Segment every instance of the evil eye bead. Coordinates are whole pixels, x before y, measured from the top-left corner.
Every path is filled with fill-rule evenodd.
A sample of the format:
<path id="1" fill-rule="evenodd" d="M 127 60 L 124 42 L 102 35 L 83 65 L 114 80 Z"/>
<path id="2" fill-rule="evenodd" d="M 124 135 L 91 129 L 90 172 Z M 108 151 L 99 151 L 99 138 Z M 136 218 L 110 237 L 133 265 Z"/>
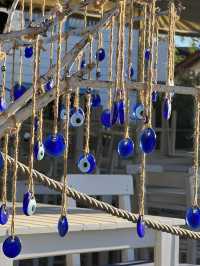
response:
<path id="1" fill-rule="evenodd" d="M 124 124 L 125 118 L 125 105 L 123 100 L 120 100 L 118 104 L 118 112 L 119 122 L 122 126 Z"/>
<path id="2" fill-rule="evenodd" d="M 118 102 L 117 101 L 113 103 L 111 113 L 111 124 L 114 125 L 115 125 L 118 119 Z"/>
<path id="3" fill-rule="evenodd" d="M 111 126 L 111 111 L 108 109 L 107 109 L 103 111 L 101 117 L 101 121 L 102 125 L 106 127 L 106 128 L 110 128 Z"/>
<path id="4" fill-rule="evenodd" d="M 132 139 L 128 138 L 125 138 L 121 140 L 118 144 L 118 154 L 122 157 L 126 158 L 132 155 L 134 151 L 134 141 L 133 143 Z"/>
<path id="5" fill-rule="evenodd" d="M 172 107 L 171 104 L 171 100 L 169 98 L 165 98 L 163 106 L 163 116 L 165 120 L 169 120 L 171 116 Z"/>
<path id="6" fill-rule="evenodd" d="M 24 52 L 26 53 L 24 55 L 26 56 L 24 57 L 28 59 L 32 57 L 33 53 L 33 48 L 31 45 L 30 47 L 26 47 Z"/>
<path id="7" fill-rule="evenodd" d="M 133 66 L 130 66 L 129 68 L 128 75 L 130 80 L 133 80 L 134 76 L 134 71 Z"/>
<path id="8" fill-rule="evenodd" d="M 14 100 L 17 100 L 19 98 L 26 92 L 26 88 L 22 85 L 20 86 L 17 82 L 14 86 Z"/>
<path id="9" fill-rule="evenodd" d="M 101 99 L 99 94 L 92 94 L 92 95 L 91 99 L 92 97 L 91 102 L 92 107 L 99 107 L 101 104 Z"/>
<path id="10" fill-rule="evenodd" d="M 148 61 L 149 61 L 151 53 L 149 48 L 147 48 L 145 52 L 145 60 Z"/>
<path id="11" fill-rule="evenodd" d="M 8 221 L 9 217 L 9 212 L 7 206 L 4 204 L 2 204 L 0 208 L 0 223 L 1 225 L 5 225 Z"/>
<path id="12" fill-rule="evenodd" d="M 105 50 L 103 48 L 99 48 L 96 53 L 96 60 L 101 62 L 102 61 L 105 59 Z"/>
<path id="13" fill-rule="evenodd" d="M 5 256 L 9 258 L 13 258 L 17 257 L 20 253 L 22 248 L 21 242 L 19 238 L 20 237 L 14 236 L 9 236 L 8 238 L 4 240 L 2 247 L 3 252 Z"/>
<path id="14" fill-rule="evenodd" d="M 36 144 L 35 142 L 34 149 L 34 156 L 36 160 L 40 161 L 44 158 L 45 152 L 44 146 L 43 143 L 39 142 L 37 142 Z"/>
<path id="15" fill-rule="evenodd" d="M 144 106 L 141 104 L 136 104 L 133 109 L 133 118 L 137 120 L 143 120 L 144 118 Z"/>
<path id="16" fill-rule="evenodd" d="M 81 109 L 83 108 L 77 108 L 79 109 L 73 108 L 71 111 L 70 122 L 73 128 L 74 127 L 79 127 L 83 125 L 85 119 L 85 115 L 83 110 Z"/>
<path id="17" fill-rule="evenodd" d="M 152 94 L 152 102 L 155 103 L 157 102 L 158 98 L 158 92 L 157 91 L 153 91 Z"/>
<path id="18" fill-rule="evenodd" d="M 7 71 L 6 70 L 6 66 L 4 65 L 2 65 L 1 70 L 3 72 Z"/>
<path id="19" fill-rule="evenodd" d="M 94 171 L 96 167 L 96 161 L 94 156 L 90 153 L 89 153 L 85 155 L 81 155 L 78 161 L 78 166 L 79 170 L 83 173 L 90 173 Z"/>
<path id="20" fill-rule="evenodd" d="M 146 154 L 148 154 L 154 151 L 154 150 L 156 146 L 156 135 L 155 131 L 151 128 L 145 128 L 142 132 L 140 138 L 140 147 L 142 151 Z"/>
<path id="21" fill-rule="evenodd" d="M 0 112 L 4 112 L 7 108 L 7 104 L 5 98 L 6 97 L 0 97 Z"/>
<path id="22" fill-rule="evenodd" d="M 4 165 L 4 161 L 2 153 L 0 151 L 0 171 L 3 169 Z"/>
<path id="23" fill-rule="evenodd" d="M 45 91 L 48 92 L 52 90 L 54 86 L 54 80 L 53 79 L 49 79 L 45 85 Z"/>
<path id="24" fill-rule="evenodd" d="M 59 218 L 58 225 L 58 232 L 61 237 L 64 237 L 68 232 L 69 226 L 68 221 L 66 216 L 62 216 Z"/>
<path id="25" fill-rule="evenodd" d="M 86 68 L 86 60 L 84 59 L 82 59 L 80 66 L 81 71 L 82 70 Z"/>
<path id="26" fill-rule="evenodd" d="M 141 217 L 140 215 L 137 221 L 137 233 L 140 238 L 143 238 L 145 234 L 145 225 L 143 219 L 142 215 Z"/>
<path id="27" fill-rule="evenodd" d="M 23 211 L 26 216 L 30 216 L 34 214 L 36 210 L 36 204 L 37 206 L 35 198 L 32 193 L 28 191 L 28 193 L 27 191 L 24 195 L 23 202 Z"/>
<path id="28" fill-rule="evenodd" d="M 60 110 L 60 116 L 61 120 L 66 120 L 67 118 L 67 112 L 65 108 L 62 108 L 61 112 Z"/>
<path id="29" fill-rule="evenodd" d="M 185 216 L 187 226 L 192 229 L 195 230 L 200 228 L 200 209 L 197 207 L 190 207 L 192 208 L 188 208 L 186 212 L 186 218 Z"/>
<path id="30" fill-rule="evenodd" d="M 62 134 L 57 134 L 55 135 L 50 135 L 45 139 L 44 144 L 45 151 L 49 156 L 58 157 L 62 156 L 64 152 L 65 146 L 65 142 L 64 138 Z"/>

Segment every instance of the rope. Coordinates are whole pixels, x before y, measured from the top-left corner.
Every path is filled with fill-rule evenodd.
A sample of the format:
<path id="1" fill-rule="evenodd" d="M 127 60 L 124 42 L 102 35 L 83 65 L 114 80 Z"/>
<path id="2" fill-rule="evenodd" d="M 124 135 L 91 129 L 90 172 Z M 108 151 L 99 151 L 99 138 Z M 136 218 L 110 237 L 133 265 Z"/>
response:
<path id="1" fill-rule="evenodd" d="M 45 14 L 45 10 L 46 4 L 46 0 L 43 0 L 42 11 L 42 15 L 44 18 Z"/>
<path id="2" fill-rule="evenodd" d="M 54 40 L 53 42 L 54 38 L 54 24 L 52 24 L 51 29 L 51 35 L 50 50 L 50 54 L 49 59 L 50 57 L 50 68 L 54 67 L 53 66 L 53 59 L 54 45 Z"/>
<path id="3" fill-rule="evenodd" d="M 14 101 L 14 91 L 15 75 L 15 59 L 16 51 L 15 44 L 13 44 L 12 64 L 11 80 L 11 100 Z"/>
<path id="4" fill-rule="evenodd" d="M 30 0 L 29 13 L 30 18 L 30 22 L 32 22 L 33 18 L 33 0 Z"/>
<path id="5" fill-rule="evenodd" d="M 6 61 L 7 57 L 5 53 L 4 63 L 3 61 L 2 70 L 2 84 L 1 97 L 5 100 L 6 100 Z M 3 69 L 4 67 L 5 69 Z"/>
<path id="6" fill-rule="evenodd" d="M 114 41 L 113 43 L 114 37 L 114 29 L 115 21 L 115 17 L 113 16 L 111 21 L 111 25 L 110 40 L 109 59 L 108 74 L 109 81 L 112 81 L 113 77 L 112 68 L 113 70 L 113 53 Z M 111 110 L 112 104 L 112 89 L 110 86 L 109 91 L 108 108 L 110 110 Z"/>
<path id="7" fill-rule="evenodd" d="M 130 69 L 132 61 L 132 57 L 133 41 L 133 18 L 134 14 L 133 9 L 134 11 L 133 6 L 133 2 L 131 2 L 130 5 L 130 9 L 129 24 L 128 39 L 128 69 Z"/>
<path id="8" fill-rule="evenodd" d="M 8 133 L 7 133 L 4 138 L 4 142 L 3 151 L 5 155 L 3 170 L 2 179 L 2 203 L 5 204 L 7 203 L 7 181 L 8 165 L 7 157 L 8 153 L 8 143 L 9 137 Z"/>
<path id="9" fill-rule="evenodd" d="M 21 46 L 19 50 L 20 54 L 20 56 L 19 54 L 20 58 L 19 73 L 19 84 L 21 87 L 22 82 L 23 66 L 23 57 L 22 48 Z M 24 27 L 23 18 L 24 20 L 24 0 L 22 0 L 21 5 L 21 22 L 20 20 L 21 25 L 20 26 L 22 31 Z"/>
<path id="10" fill-rule="evenodd" d="M 85 154 L 89 153 L 89 148 L 90 132 L 90 123 L 91 107 L 91 95 L 89 92 L 87 95 L 86 111 L 85 129 L 85 138 L 84 153 Z"/>
<path id="11" fill-rule="evenodd" d="M 75 94 L 74 103 L 74 107 L 77 109 L 79 106 L 79 91 L 80 91 L 79 87 L 76 87 Z M 80 71 L 80 68 L 81 62 L 83 58 L 83 53 L 80 53 L 77 59 L 77 71 Z"/>

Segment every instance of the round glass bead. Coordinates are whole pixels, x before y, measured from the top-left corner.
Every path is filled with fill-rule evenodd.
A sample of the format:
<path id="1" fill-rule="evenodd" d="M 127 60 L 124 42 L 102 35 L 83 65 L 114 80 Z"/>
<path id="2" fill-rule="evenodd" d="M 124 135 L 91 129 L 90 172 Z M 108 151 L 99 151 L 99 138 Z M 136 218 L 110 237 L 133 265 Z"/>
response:
<path id="1" fill-rule="evenodd" d="M 26 88 L 22 85 L 20 86 L 17 82 L 14 86 L 14 100 L 16 100 L 20 97 L 26 92 Z"/>
<path id="2" fill-rule="evenodd" d="M 5 225 L 8 221 L 9 217 L 9 211 L 6 205 L 4 204 L 2 204 L 0 208 L 0 223 L 1 225 Z"/>
<path id="3" fill-rule="evenodd" d="M 79 160 L 78 161 L 78 166 L 79 170 L 83 173 L 88 173 L 88 174 L 94 171 L 96 167 L 96 161 L 94 156 L 92 155 L 94 154 L 89 153 L 85 155 L 84 154 L 80 156 Z"/>
<path id="4" fill-rule="evenodd" d="M 171 100 L 169 98 L 165 98 L 163 106 L 163 118 L 164 116 L 165 120 L 169 120 L 171 116 L 171 111 L 172 109 L 171 104 Z"/>
<path id="5" fill-rule="evenodd" d="M 143 238 L 145 234 L 145 225 L 143 219 L 142 215 L 141 217 L 140 215 L 137 221 L 137 233 L 140 238 Z"/>
<path id="6" fill-rule="evenodd" d="M 110 128 L 111 126 L 111 113 L 109 109 L 107 109 L 103 111 L 101 117 L 101 121 L 102 125 L 106 127 L 106 128 Z"/>
<path id="7" fill-rule="evenodd" d="M 105 58 L 105 50 L 103 48 L 99 48 L 96 53 L 96 60 L 99 61 L 103 61 Z"/>
<path id="8" fill-rule="evenodd" d="M 26 47 L 25 50 L 25 57 L 27 58 L 31 58 L 33 54 L 33 48 L 31 45 L 30 47 Z"/>
<path id="9" fill-rule="evenodd" d="M 158 92 L 157 91 L 153 91 L 152 94 L 152 102 L 155 103 L 157 102 L 158 98 Z"/>
<path id="10" fill-rule="evenodd" d="M 101 104 L 101 98 L 99 94 L 92 94 L 91 99 L 91 103 L 92 107 L 99 107 Z"/>
<path id="11" fill-rule="evenodd" d="M 133 109 L 133 118 L 137 120 L 143 120 L 144 118 L 144 106 L 141 104 L 136 104 Z"/>
<path id="12" fill-rule="evenodd" d="M 0 171 L 3 169 L 4 165 L 4 161 L 2 153 L 0 151 Z"/>
<path id="13" fill-rule="evenodd" d="M 83 109 L 79 107 L 80 108 L 72 108 L 70 112 L 70 123 L 72 127 L 79 127 L 83 125 L 85 119 L 85 115 Z"/>
<path id="14" fill-rule="evenodd" d="M 86 63 L 85 59 L 82 59 L 80 66 L 81 71 L 82 70 L 86 68 Z"/>
<path id="15" fill-rule="evenodd" d="M 42 143 L 38 141 L 38 142 L 35 143 L 33 153 L 34 151 L 34 158 L 39 161 L 40 161 L 44 158 L 45 152 L 44 146 L 43 143 Z"/>
<path id="16" fill-rule="evenodd" d="M 200 227 L 200 211 L 199 207 L 190 207 L 192 208 L 188 208 L 186 212 L 186 218 L 185 216 L 186 222 L 186 223 L 188 226 L 190 228 L 194 230 L 199 229 Z"/>
<path id="17" fill-rule="evenodd" d="M 67 110 L 64 108 L 62 108 L 60 112 L 60 119 L 62 120 L 66 120 L 67 118 Z"/>
<path id="18" fill-rule="evenodd" d="M 59 218 L 58 225 L 58 232 L 61 237 L 63 237 L 67 234 L 69 227 L 68 221 L 66 216 L 62 216 Z"/>
<path id="19" fill-rule="evenodd" d="M 0 112 L 4 112 L 7 108 L 7 104 L 5 98 L 6 97 L 0 97 Z"/>
<path id="20" fill-rule="evenodd" d="M 44 144 L 45 152 L 49 155 L 55 157 L 59 157 L 63 155 L 65 147 L 65 141 L 63 135 L 59 134 L 55 134 L 57 135 L 50 135 L 45 139 Z"/>
<path id="21" fill-rule="evenodd" d="M 150 57 L 151 54 L 150 49 L 146 49 L 145 54 L 145 60 L 148 61 L 149 61 Z"/>
<path id="22" fill-rule="evenodd" d="M 118 103 L 119 102 L 115 101 L 112 106 L 111 113 L 111 124 L 114 125 L 115 125 L 118 119 Z"/>
<path id="23" fill-rule="evenodd" d="M 27 191 L 24 195 L 23 202 L 23 211 L 26 216 L 30 216 L 34 214 L 36 211 L 36 204 L 37 206 L 35 198 L 32 193 L 28 191 L 28 193 Z"/>
<path id="24" fill-rule="evenodd" d="M 124 112 L 125 108 L 125 105 L 123 100 L 120 100 L 118 103 L 118 112 L 119 122 L 122 126 L 124 124 L 125 120 L 125 110 Z"/>
<path id="25" fill-rule="evenodd" d="M 16 236 L 12 237 L 14 236 L 9 236 L 8 238 L 4 240 L 2 248 L 4 255 L 9 258 L 13 258 L 17 257 L 20 253 L 22 248 L 20 239 L 18 239 L 20 238 Z"/>
<path id="26" fill-rule="evenodd" d="M 145 128 L 142 132 L 140 138 L 140 147 L 143 152 L 147 154 L 153 152 L 154 148 L 155 150 L 156 144 L 156 135 L 155 131 L 151 128 Z"/>
<path id="27" fill-rule="evenodd" d="M 133 155 L 134 149 L 134 143 L 132 139 L 130 138 L 125 138 L 121 140 L 118 144 L 118 153 L 121 157 L 125 157 L 126 158 L 132 155 Z"/>
<path id="28" fill-rule="evenodd" d="M 54 80 L 53 79 L 49 79 L 45 86 L 45 91 L 48 92 L 52 90 L 54 86 Z"/>

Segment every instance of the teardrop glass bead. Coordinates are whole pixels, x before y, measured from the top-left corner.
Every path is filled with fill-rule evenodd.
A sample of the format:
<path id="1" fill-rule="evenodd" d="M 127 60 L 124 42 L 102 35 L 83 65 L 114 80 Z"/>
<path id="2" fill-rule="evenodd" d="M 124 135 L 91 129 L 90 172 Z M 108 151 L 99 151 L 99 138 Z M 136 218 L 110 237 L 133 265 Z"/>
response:
<path id="1" fill-rule="evenodd" d="M 13 258 L 17 257 L 20 253 L 22 248 L 20 239 L 18 239 L 20 238 L 16 236 L 12 237 L 14 236 L 9 236 L 8 238 L 4 240 L 2 248 L 4 255 L 9 258 Z"/>
<path id="2" fill-rule="evenodd" d="M 158 98 L 158 92 L 157 91 L 153 91 L 152 94 L 152 102 L 155 103 L 157 102 Z"/>
<path id="3" fill-rule="evenodd" d="M 92 94 L 91 101 L 92 108 L 93 107 L 99 107 L 101 104 L 101 98 L 99 94 Z"/>
<path id="4" fill-rule="evenodd" d="M 111 115 L 111 124 L 114 125 L 115 125 L 118 119 L 118 103 L 119 102 L 115 101 L 112 106 Z"/>
<path id="5" fill-rule="evenodd" d="M 102 125 L 106 127 L 107 128 L 111 128 L 111 111 L 108 109 L 107 109 L 103 111 L 101 117 L 101 121 Z"/>
<path id="6" fill-rule="evenodd" d="M 8 207 L 4 204 L 2 204 L 0 208 L 0 223 L 1 225 L 5 225 L 8 221 L 9 217 L 9 212 Z"/>
<path id="7" fill-rule="evenodd" d="M 199 207 L 190 207 L 192 208 L 188 208 L 186 212 L 186 218 L 185 216 L 186 222 L 186 223 L 188 226 L 190 228 L 194 230 L 199 229 L 200 227 L 200 211 Z"/>
<path id="8" fill-rule="evenodd" d="M 154 151 L 154 150 L 156 146 L 156 135 L 155 131 L 151 128 L 145 128 L 142 132 L 140 138 L 140 147 L 143 152 L 147 154 L 148 154 Z"/>
<path id="9" fill-rule="evenodd" d="M 32 57 L 33 53 L 33 47 L 32 46 L 30 47 L 26 47 L 25 50 L 25 56 L 27 59 Z"/>
<path id="10" fill-rule="evenodd" d="M 119 122 L 122 126 L 124 124 L 125 120 L 125 105 L 123 100 L 120 100 L 118 103 L 118 112 Z"/>
<path id="11" fill-rule="evenodd" d="M 40 161 L 44 158 L 45 152 L 44 146 L 43 143 L 42 143 L 38 141 L 37 141 L 34 146 L 33 153 L 34 151 L 34 158 L 39 161 Z"/>
<path id="12" fill-rule="evenodd" d="M 88 174 L 94 171 L 96 167 L 96 161 L 94 155 L 90 153 L 89 153 L 85 155 L 84 154 L 80 156 L 79 160 L 78 161 L 78 166 L 79 170 L 83 173 L 88 173 Z"/>
<path id="13" fill-rule="evenodd" d="M 142 216 L 139 216 L 138 220 L 137 221 L 137 233 L 140 238 L 143 238 L 145 234 L 145 224 L 143 220 Z"/>
<path id="14" fill-rule="evenodd" d="M 96 53 L 96 60 L 99 61 L 103 61 L 105 58 L 105 50 L 103 48 L 99 48 Z"/>
<path id="15" fill-rule="evenodd" d="M 85 114 L 82 108 L 78 107 L 79 108 L 75 108 L 75 107 L 71 109 L 70 112 L 70 125 L 73 127 L 78 127 L 82 126 L 85 120 Z"/>
<path id="16" fill-rule="evenodd" d="M 4 165 L 4 161 L 2 153 L 0 151 L 0 171 L 3 169 Z"/>
<path id="17" fill-rule="evenodd" d="M 22 85 L 20 86 L 17 82 L 14 86 L 14 93 L 13 91 L 14 95 L 14 100 L 16 100 L 22 96 L 26 91 L 26 88 Z"/>
<path id="18" fill-rule="evenodd" d="M 45 87 L 45 91 L 48 92 L 52 90 L 54 86 L 54 80 L 53 79 L 49 79 L 46 84 Z"/>
<path id="19" fill-rule="evenodd" d="M 144 106 L 141 104 L 136 104 L 133 108 L 133 114 L 132 114 L 134 119 L 137 120 L 144 120 Z"/>
<path id="20" fill-rule="evenodd" d="M 171 109 L 172 111 L 171 100 L 169 98 L 165 98 L 163 106 L 163 117 L 167 120 L 169 120 L 171 116 Z"/>
<path id="21" fill-rule="evenodd" d="M 149 61 L 151 52 L 150 53 L 150 49 L 146 49 L 145 54 L 145 60 L 148 61 Z"/>
<path id="22" fill-rule="evenodd" d="M 65 147 L 65 142 L 64 138 L 62 134 L 56 134 L 56 136 L 54 135 L 50 135 L 46 138 L 44 142 L 45 152 L 49 155 L 55 157 L 59 157 L 63 155 Z"/>
<path id="23" fill-rule="evenodd" d="M 86 63 L 85 59 L 82 59 L 80 66 L 81 71 L 82 70 L 86 68 Z"/>
<path id="24" fill-rule="evenodd" d="M 23 202 L 23 212 L 26 216 L 30 216 L 34 214 L 36 212 L 36 208 L 37 206 L 35 198 L 32 193 L 28 191 L 28 193 L 27 191 L 24 195 Z"/>
<path id="25" fill-rule="evenodd" d="M 61 237 L 64 237 L 68 232 L 69 226 L 68 221 L 66 216 L 62 216 L 59 218 L 58 225 L 58 232 Z"/>
<path id="26" fill-rule="evenodd" d="M 125 138 L 121 140 L 118 144 L 118 153 L 121 157 L 125 157 L 126 158 L 132 155 L 133 155 L 134 149 L 134 143 L 132 139 L 130 138 Z"/>
<path id="27" fill-rule="evenodd" d="M 5 98 L 6 97 L 0 97 L 0 112 L 4 112 L 7 108 L 7 104 Z"/>

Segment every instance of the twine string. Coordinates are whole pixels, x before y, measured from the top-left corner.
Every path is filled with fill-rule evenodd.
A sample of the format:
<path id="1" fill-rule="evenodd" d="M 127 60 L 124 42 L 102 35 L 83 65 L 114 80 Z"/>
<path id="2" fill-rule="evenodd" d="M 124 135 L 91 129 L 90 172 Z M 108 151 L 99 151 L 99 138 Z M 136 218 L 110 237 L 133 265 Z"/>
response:
<path id="1" fill-rule="evenodd" d="M 89 92 L 86 97 L 86 112 L 85 129 L 85 138 L 84 153 L 85 155 L 89 153 L 90 149 L 89 149 L 90 133 L 90 124 L 91 108 L 91 95 Z"/>
<path id="2" fill-rule="evenodd" d="M 6 205 L 7 201 L 7 181 L 8 165 L 8 143 L 9 137 L 8 133 L 6 133 L 4 138 L 4 142 L 3 151 L 5 156 L 4 159 L 4 164 L 2 178 L 2 203 Z"/>
<path id="3" fill-rule="evenodd" d="M 113 79 L 113 71 L 112 73 L 113 67 L 113 56 L 114 52 L 113 54 L 114 41 L 113 43 L 114 39 L 114 30 L 115 22 L 115 18 L 113 15 L 111 22 L 111 24 L 110 29 L 111 27 L 110 34 L 110 40 L 109 55 L 109 59 L 108 76 L 109 80 L 112 81 Z M 109 90 L 108 107 L 109 110 L 111 110 L 112 104 L 112 89 L 110 86 Z"/>

